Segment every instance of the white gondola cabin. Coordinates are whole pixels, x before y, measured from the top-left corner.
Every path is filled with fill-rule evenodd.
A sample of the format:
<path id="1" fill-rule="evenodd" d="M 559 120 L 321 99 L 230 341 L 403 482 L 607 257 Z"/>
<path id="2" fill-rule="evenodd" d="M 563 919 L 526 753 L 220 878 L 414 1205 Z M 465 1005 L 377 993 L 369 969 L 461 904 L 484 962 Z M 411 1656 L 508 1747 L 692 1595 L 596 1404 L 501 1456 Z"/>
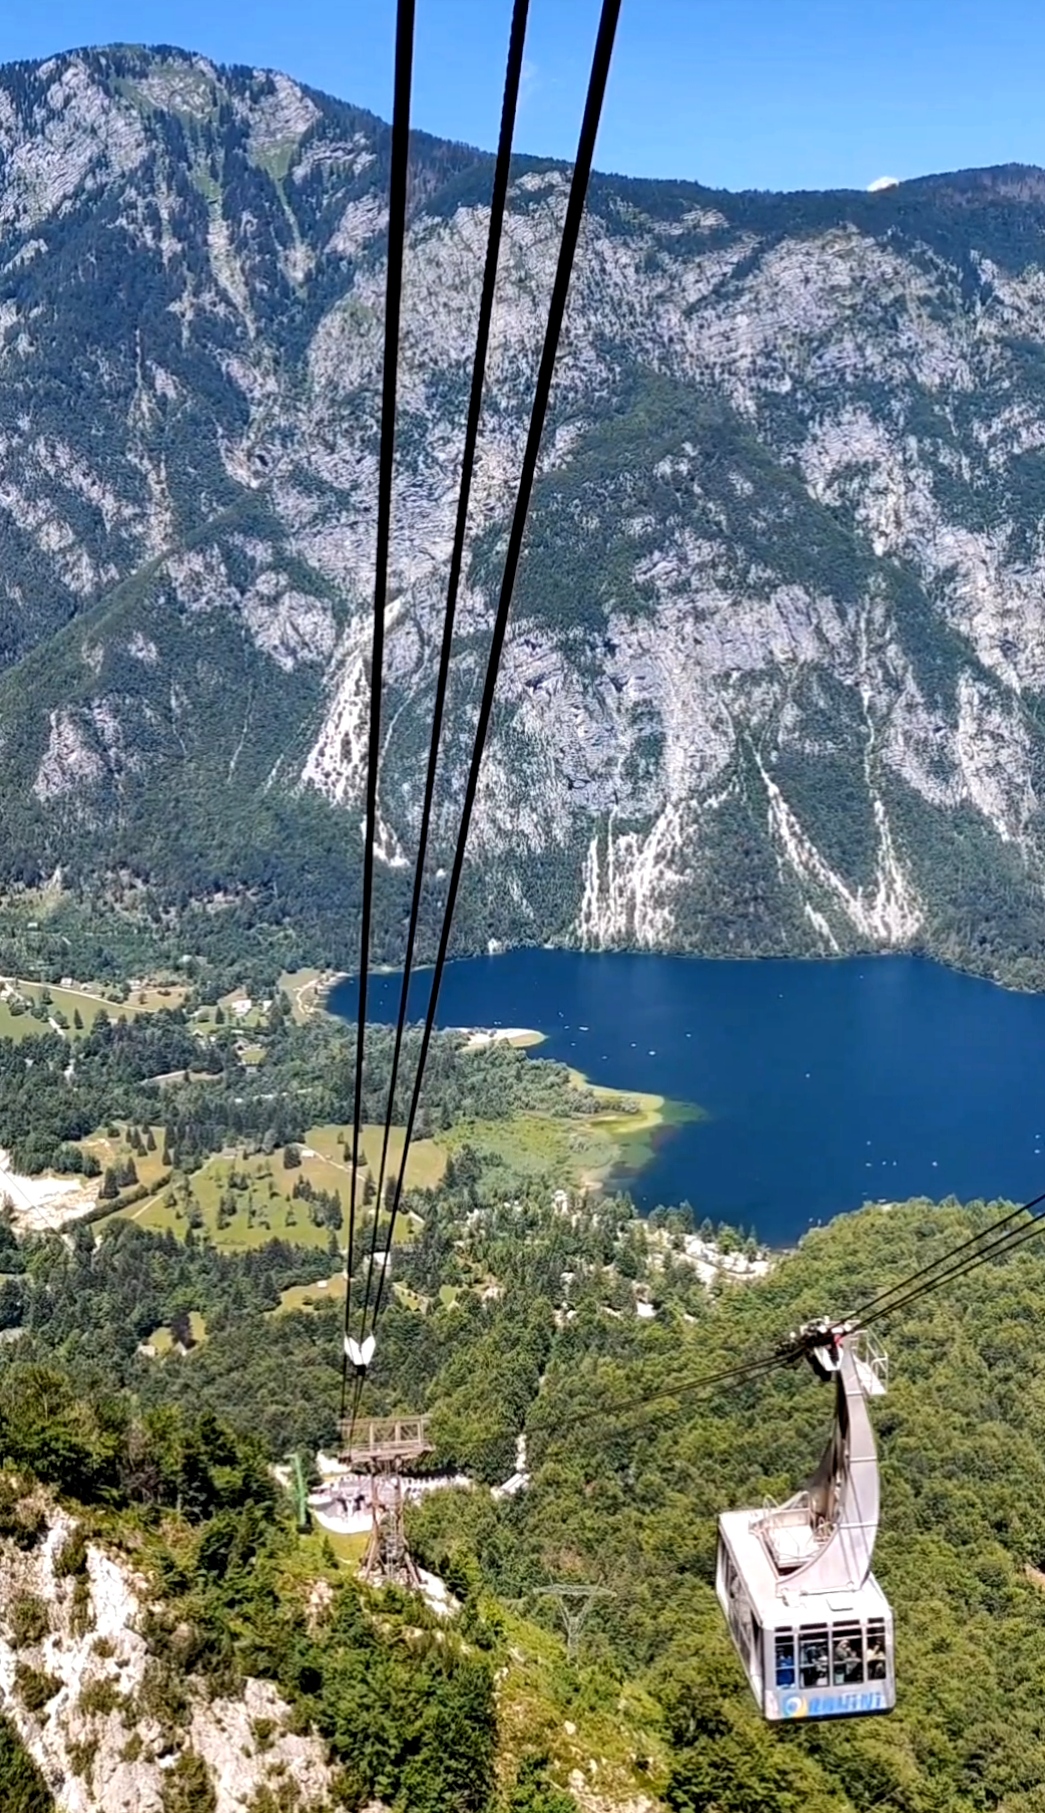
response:
<path id="1" fill-rule="evenodd" d="M 896 1704 L 892 1612 L 870 1569 L 879 1516 L 879 1483 L 876 1451 L 866 1399 L 885 1392 L 886 1355 L 825 1326 L 803 1331 L 806 1353 L 820 1377 L 833 1377 L 836 1397 L 834 1430 L 810 1485 L 781 1506 L 729 1512 L 720 1516 L 716 1591 L 762 1715 L 772 1721 L 884 1713 Z"/>

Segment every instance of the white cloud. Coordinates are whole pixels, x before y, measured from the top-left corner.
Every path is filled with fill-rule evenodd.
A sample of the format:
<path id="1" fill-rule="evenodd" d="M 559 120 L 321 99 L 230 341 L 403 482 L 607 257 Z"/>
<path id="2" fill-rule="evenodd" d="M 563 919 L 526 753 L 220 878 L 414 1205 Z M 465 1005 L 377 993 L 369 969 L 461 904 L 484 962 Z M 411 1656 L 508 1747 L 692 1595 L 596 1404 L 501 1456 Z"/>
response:
<path id="1" fill-rule="evenodd" d="M 868 193 L 878 192 L 899 185 L 900 179 L 887 175 L 877 178 L 868 185 Z"/>

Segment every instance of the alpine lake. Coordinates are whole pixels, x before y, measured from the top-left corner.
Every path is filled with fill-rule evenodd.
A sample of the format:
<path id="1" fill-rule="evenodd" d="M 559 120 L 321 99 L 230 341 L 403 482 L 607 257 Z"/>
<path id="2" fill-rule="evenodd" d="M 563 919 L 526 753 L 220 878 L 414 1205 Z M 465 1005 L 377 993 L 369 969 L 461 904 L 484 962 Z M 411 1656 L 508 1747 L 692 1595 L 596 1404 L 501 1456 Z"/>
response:
<path id="1" fill-rule="evenodd" d="M 1045 1190 L 1045 996 L 1015 993 L 920 958 L 901 956 L 825 961 L 719 961 L 670 956 L 522 949 L 498 956 L 453 962 L 444 974 L 438 1019 L 440 1027 L 530 1029 L 543 1035 L 532 1055 L 562 1061 L 596 1084 L 665 1098 L 608 1183 L 629 1190 L 640 1209 L 689 1201 L 697 1216 L 741 1226 L 772 1247 L 791 1244 L 809 1227 L 868 1201 L 899 1201 L 918 1196 L 1026 1200 Z M 400 975 L 380 972 L 369 979 L 368 1020 L 394 1023 L 399 1004 Z M 358 983 L 350 977 L 335 985 L 325 1003 L 331 1012 L 355 1022 Z M 423 970 L 412 979 L 410 1020 L 423 1018 L 432 976 Z"/>

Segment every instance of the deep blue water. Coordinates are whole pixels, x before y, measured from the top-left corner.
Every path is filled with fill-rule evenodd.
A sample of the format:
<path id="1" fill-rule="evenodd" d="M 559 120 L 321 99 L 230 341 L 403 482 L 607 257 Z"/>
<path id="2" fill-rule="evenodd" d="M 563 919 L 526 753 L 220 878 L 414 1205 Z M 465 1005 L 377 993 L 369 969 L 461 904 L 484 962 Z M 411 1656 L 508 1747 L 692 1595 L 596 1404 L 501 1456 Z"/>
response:
<path id="1" fill-rule="evenodd" d="M 662 956 L 525 950 L 449 965 L 441 991 L 439 1024 L 533 1027 L 549 1035 L 535 1053 L 577 1065 L 593 1081 L 697 1103 L 709 1118 L 665 1130 L 650 1163 L 627 1184 L 641 1208 L 688 1199 L 698 1214 L 752 1227 L 770 1244 L 787 1244 L 811 1224 L 872 1199 L 902 1199 L 914 1195 L 1028 1199 L 1045 1188 L 1045 997 L 1014 994 L 915 957 L 834 961 L 710 961 Z M 372 977 L 368 1018 L 394 1022 L 398 1006 L 399 976 Z M 357 984 L 349 979 L 332 991 L 330 1007 L 354 1020 Z M 415 978 L 410 1018 L 423 1017 L 430 979 L 427 971 Z"/>

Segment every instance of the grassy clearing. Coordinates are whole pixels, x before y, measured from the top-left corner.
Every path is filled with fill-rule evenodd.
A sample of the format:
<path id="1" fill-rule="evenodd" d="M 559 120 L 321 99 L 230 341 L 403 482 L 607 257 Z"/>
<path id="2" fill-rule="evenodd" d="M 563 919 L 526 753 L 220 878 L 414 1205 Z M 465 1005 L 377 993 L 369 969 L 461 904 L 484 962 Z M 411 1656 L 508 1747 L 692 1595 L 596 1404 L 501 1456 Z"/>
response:
<path id="1" fill-rule="evenodd" d="M 343 1219 L 334 1237 L 343 1242 L 351 1193 L 351 1129 L 340 1123 L 310 1127 L 299 1149 L 301 1164 L 286 1167 L 281 1147 L 270 1156 L 229 1151 L 211 1157 L 194 1175 L 167 1177 L 162 1164 L 163 1127 L 153 1128 L 157 1151 L 135 1159 L 140 1183 L 152 1192 L 145 1200 L 113 1209 L 147 1228 L 184 1237 L 191 1224 L 202 1228 L 220 1250 L 246 1252 L 276 1237 L 306 1248 L 331 1248 L 331 1229 L 315 1223 L 308 1201 L 292 1197 L 296 1182 L 306 1179 L 315 1191 L 340 1198 Z M 488 1163 L 502 1166 L 517 1179 L 550 1179 L 557 1187 L 596 1187 L 610 1177 L 638 1170 L 651 1151 L 658 1127 L 696 1112 L 657 1096 L 592 1085 L 576 1070 L 570 1078 L 577 1087 L 589 1088 L 604 1107 L 582 1117 L 519 1115 L 504 1121 L 464 1121 L 437 1139 L 418 1140 L 410 1147 L 405 1180 L 407 1189 L 434 1188 L 442 1181 L 450 1154 L 468 1144 Z M 102 1131 L 83 1143 L 104 1167 L 128 1156 L 127 1130 L 121 1127 L 115 1139 Z M 362 1129 L 362 1189 L 378 1177 L 383 1129 L 376 1123 Z M 391 1129 L 386 1175 L 395 1178 L 402 1163 L 404 1129 Z M 326 1294 L 309 1285 L 304 1296 L 285 1293 L 282 1309 L 314 1307 Z M 397 1221 L 396 1243 L 409 1241 L 416 1231 L 407 1215 Z M 619 1112 L 622 1097 L 637 1108 L 632 1114 Z"/>
<path id="2" fill-rule="evenodd" d="M 670 1101 L 660 1095 L 591 1084 L 580 1070 L 569 1069 L 571 1085 L 589 1092 L 606 1105 L 587 1115 L 567 1117 L 520 1115 L 504 1121 L 472 1121 L 460 1123 L 442 1138 L 451 1152 L 468 1143 L 488 1162 L 499 1163 L 525 1178 L 552 1175 L 561 1187 L 597 1188 L 615 1174 L 628 1175 L 639 1171 L 652 1155 L 656 1134 L 661 1127 L 702 1116 L 701 1110 Z M 622 1101 L 635 1111 L 621 1112 Z"/>
<path id="3" fill-rule="evenodd" d="M 340 1175 L 342 1182 L 322 1186 L 349 1188 L 351 1176 L 351 1129 L 334 1125 L 312 1127 L 306 1134 L 305 1146 L 323 1159 Z M 407 1189 L 435 1188 L 444 1175 L 448 1155 L 444 1145 L 431 1139 L 412 1141 L 408 1159 L 405 1183 Z M 376 1182 L 379 1173 L 383 1128 L 376 1123 L 367 1123 L 361 1130 L 361 1148 L 367 1171 Z M 401 1165 L 405 1128 L 393 1127 L 390 1132 L 386 1175 L 397 1175 Z"/>
<path id="4" fill-rule="evenodd" d="M 202 1218 L 202 1226 L 218 1248 L 225 1251 L 245 1251 L 262 1246 L 272 1238 L 281 1238 L 299 1246 L 325 1248 L 329 1243 L 329 1229 L 314 1225 L 306 1202 L 290 1199 L 295 1179 L 308 1175 L 308 1164 L 285 1172 L 279 1152 L 270 1157 L 214 1156 L 189 1178 L 179 1174 L 165 1190 L 124 1212 L 139 1225 L 160 1232 L 171 1231 L 183 1238 L 193 1220 Z M 220 1204 L 231 1197 L 234 1213 L 219 1226 Z"/>
<path id="5" fill-rule="evenodd" d="M 140 988 L 132 990 L 127 1005 L 131 1011 L 148 1013 L 182 1007 L 189 991 L 186 983 L 144 982 Z"/>
<path id="6" fill-rule="evenodd" d="M 442 1179 L 445 1172 L 448 1154 L 444 1146 L 431 1138 L 412 1142 L 408 1156 L 404 1187 L 411 1189 L 435 1188 Z M 368 1167 L 376 1177 L 379 1165 L 383 1129 L 374 1124 L 365 1126 L 362 1131 L 362 1144 Z M 388 1173 L 397 1174 L 401 1169 L 405 1128 L 393 1127 L 390 1133 L 388 1156 Z"/>
<path id="7" fill-rule="evenodd" d="M 174 1332 L 170 1326 L 162 1325 L 150 1334 L 147 1344 L 152 1347 L 157 1357 L 169 1354 L 175 1350 L 176 1344 Z M 197 1345 L 202 1344 L 206 1339 L 206 1320 L 200 1312 L 191 1311 L 189 1317 L 190 1327 L 193 1343 Z"/>
<path id="8" fill-rule="evenodd" d="M 334 1124 L 311 1127 L 299 1149 L 301 1163 L 286 1167 L 283 1147 L 268 1155 L 238 1151 L 213 1155 L 191 1177 L 163 1166 L 164 1126 L 152 1127 L 156 1150 L 141 1156 L 132 1151 L 126 1126 L 111 1132 L 104 1128 L 79 1143 L 96 1156 L 103 1169 L 133 1155 L 140 1184 L 151 1192 L 145 1199 L 114 1207 L 112 1211 L 154 1232 L 173 1232 L 182 1239 L 194 1223 L 207 1233 L 221 1251 L 247 1251 L 276 1237 L 310 1249 L 330 1246 L 330 1228 L 314 1223 L 309 1202 L 292 1196 L 297 1180 L 306 1180 L 315 1190 L 341 1198 L 343 1228 L 347 1227 L 352 1167 L 342 1156 L 347 1130 Z M 410 1188 L 437 1182 L 444 1172 L 448 1153 L 430 1141 L 420 1141 L 411 1150 L 406 1176 Z M 380 1155 L 381 1129 L 375 1125 L 364 1128 L 363 1147 L 366 1164 L 361 1171 L 360 1192 L 371 1169 L 375 1178 Z M 408 1242 L 415 1232 L 411 1218 L 404 1215 L 396 1223 L 395 1244 Z M 402 1160 L 402 1129 L 394 1130 L 390 1148 L 390 1171 Z M 234 1213 L 218 1220 L 222 1199 L 234 1203 Z M 329 1293 L 336 1296 L 337 1286 L 332 1278 Z M 323 1300 L 320 1290 L 313 1301 Z"/>
<path id="9" fill-rule="evenodd" d="M 620 1154 L 618 1144 L 592 1120 L 526 1115 L 503 1121 L 463 1121 L 445 1137 L 452 1150 L 468 1144 L 488 1163 L 503 1165 L 520 1178 L 552 1177 L 563 1187 L 590 1181 L 595 1175 L 611 1169 Z"/>
<path id="10" fill-rule="evenodd" d="M 343 1302 L 346 1294 L 346 1284 L 344 1271 L 334 1273 L 329 1279 L 288 1287 L 282 1292 L 279 1308 L 271 1313 L 278 1315 L 295 1311 L 309 1311 L 330 1302 Z"/>
<path id="11" fill-rule="evenodd" d="M 311 1531 L 300 1534 L 296 1550 L 285 1561 L 280 1571 L 282 1584 L 289 1589 L 299 1591 L 303 1598 L 309 1598 L 317 1580 L 327 1580 L 332 1586 L 345 1571 L 355 1573 L 362 1560 L 368 1541 L 368 1533 L 350 1534 L 330 1534 L 313 1521 Z"/>
<path id="12" fill-rule="evenodd" d="M 164 1127 L 153 1127 L 156 1151 L 134 1157 L 139 1181 L 151 1193 L 142 1201 L 115 1207 L 114 1211 L 151 1230 L 185 1236 L 191 1224 L 202 1228 L 220 1250 L 243 1253 L 276 1238 L 310 1249 L 330 1248 L 330 1228 L 314 1222 L 309 1203 L 292 1195 L 297 1180 L 307 1180 L 314 1190 L 341 1198 L 342 1224 L 335 1237 L 343 1243 L 351 1192 L 350 1129 L 336 1123 L 310 1127 L 300 1148 L 301 1163 L 287 1168 L 282 1147 L 270 1155 L 227 1152 L 210 1158 L 193 1176 L 168 1175 L 162 1163 Z M 412 1144 L 407 1165 L 407 1189 L 435 1188 L 443 1178 L 450 1153 L 469 1144 L 487 1164 L 501 1165 L 518 1179 L 550 1178 L 559 1187 L 596 1187 L 612 1176 L 636 1172 L 649 1155 L 657 1128 L 690 1112 L 656 1095 L 626 1092 L 639 1111 L 622 1115 L 617 1108 L 622 1092 L 600 1086 L 591 1087 L 608 1108 L 583 1117 L 521 1115 L 505 1121 L 463 1121 L 445 1135 Z M 83 1142 L 104 1168 L 132 1155 L 125 1127 L 113 1137 L 101 1130 Z M 326 1291 L 309 1285 L 284 1293 L 281 1309 L 308 1308 L 336 1298 L 343 1285 L 333 1276 Z M 376 1183 L 383 1129 L 370 1123 L 362 1131 L 362 1190 L 368 1177 Z M 387 1173 L 394 1178 L 402 1161 L 403 1128 L 394 1128 L 390 1137 Z M 402 1215 L 396 1225 L 395 1244 L 407 1243 L 416 1232 L 410 1218 Z M 572 1073 L 576 1085 L 589 1087 L 578 1072 Z"/>
<path id="13" fill-rule="evenodd" d="M 299 1150 L 301 1163 L 287 1168 L 282 1147 L 269 1155 L 238 1152 L 214 1155 L 189 1178 L 178 1172 L 167 1181 L 160 1156 L 135 1157 L 139 1181 L 155 1192 L 145 1200 L 113 1210 L 156 1232 L 173 1232 L 183 1238 L 193 1220 L 199 1221 L 220 1251 L 247 1251 L 276 1237 L 310 1249 L 330 1246 L 330 1228 L 314 1223 L 308 1201 L 292 1197 L 297 1180 L 307 1180 L 315 1190 L 340 1197 L 346 1228 L 351 1188 L 351 1165 L 340 1156 L 345 1129 L 329 1125 L 310 1128 Z M 411 1150 L 407 1171 L 408 1185 L 437 1181 L 445 1168 L 447 1152 L 424 1140 Z M 115 1141 L 102 1132 L 84 1143 L 105 1167 L 130 1152 L 123 1129 Z M 376 1125 L 364 1129 L 364 1153 L 375 1174 L 380 1154 L 381 1131 Z M 411 1220 L 404 1216 L 396 1223 L 396 1245 L 412 1237 Z M 402 1156 L 402 1130 L 390 1145 L 390 1163 L 393 1168 Z M 219 1224 L 220 1204 L 231 1199 L 235 1210 Z M 163 1129 L 154 1129 L 158 1153 L 162 1155 Z"/>
<path id="14" fill-rule="evenodd" d="M 0 998 L 0 1036 L 19 1042 L 29 1036 L 38 1036 L 47 1030 L 47 1024 L 23 1010 L 17 1014 L 12 1011 L 9 999 Z"/>
<path id="15" fill-rule="evenodd" d="M 255 1001 L 242 990 L 237 988 L 220 997 L 219 1002 L 206 1004 L 196 1009 L 192 1015 L 193 1027 L 201 1031 L 210 1030 L 218 1026 L 227 1026 L 239 1033 L 256 1031 L 267 1025 L 268 1009 L 259 1001 Z"/>
<path id="16" fill-rule="evenodd" d="M 75 1034 L 80 1031 L 74 1027 L 74 1016 L 79 1014 L 84 1033 L 89 1030 L 100 1012 L 104 1010 L 111 1019 L 124 1019 L 142 1011 L 131 1004 L 114 1001 L 87 987 L 64 988 L 58 985 L 46 985 L 12 977 L 8 982 L 11 991 L 26 1002 L 41 1004 L 45 995 L 50 997 L 45 1010 L 48 1016 L 60 1012 L 69 1023 L 70 1031 Z M 19 1038 L 48 1031 L 49 1018 L 38 1019 L 28 1012 L 13 1016 L 9 997 L 0 1002 L 5 1012 L 6 1019 L 12 1021 L 15 1029 L 10 1036 Z"/>
<path id="17" fill-rule="evenodd" d="M 626 1132 L 644 1132 L 662 1124 L 668 1104 L 662 1095 L 629 1090 L 623 1090 L 591 1083 L 584 1073 L 571 1067 L 569 1071 L 570 1080 L 574 1087 L 588 1091 L 600 1100 L 612 1105 L 589 1118 L 601 1125 L 618 1127 Z M 620 1113 L 615 1106 L 623 1100 L 637 1105 L 638 1113 Z"/>
<path id="18" fill-rule="evenodd" d="M 229 1152 L 211 1157 L 190 1179 L 178 1174 L 167 1180 L 162 1163 L 163 1127 L 153 1128 L 157 1151 L 135 1159 L 140 1182 L 154 1192 L 145 1200 L 114 1210 L 151 1229 L 185 1235 L 194 1212 L 220 1250 L 244 1251 L 277 1237 L 308 1248 L 329 1245 L 327 1228 L 313 1225 L 308 1203 L 291 1196 L 298 1178 L 307 1180 L 315 1190 L 340 1196 L 346 1226 L 351 1187 L 351 1131 L 343 1125 L 325 1124 L 309 1128 L 300 1148 L 301 1164 L 287 1169 L 281 1147 L 270 1156 Z M 501 1164 L 521 1178 L 552 1177 L 564 1187 L 593 1184 L 641 1150 L 642 1138 L 664 1117 L 661 1097 L 630 1097 L 641 1102 L 641 1114 L 626 1116 L 608 1112 L 581 1118 L 523 1115 L 502 1121 L 464 1121 L 438 1139 L 417 1140 L 410 1148 L 405 1182 L 408 1189 L 434 1188 L 442 1180 L 450 1153 L 470 1144 L 488 1163 Z M 123 1127 L 115 1140 L 102 1131 L 83 1142 L 105 1168 L 131 1153 Z M 376 1182 L 383 1130 L 375 1123 L 363 1128 L 361 1190 L 367 1177 Z M 386 1173 L 394 1178 L 402 1161 L 403 1128 L 392 1129 Z M 407 1242 L 414 1233 L 409 1217 L 398 1219 L 395 1243 Z M 236 1212 L 219 1228 L 219 1203 L 231 1193 Z M 620 1093 L 607 1089 L 598 1093 L 616 1101 Z"/>
<path id="19" fill-rule="evenodd" d="M 188 991 L 183 983 L 144 981 L 124 1002 L 111 997 L 99 983 L 74 983 L 67 987 L 56 984 L 45 984 L 14 977 L 2 977 L 9 994 L 0 999 L 0 1035 L 19 1039 L 47 1030 L 48 1019 L 38 1020 L 28 1012 L 12 1013 L 11 995 L 39 1005 L 46 994 L 48 1015 L 59 1013 L 68 1021 L 71 1037 L 89 1031 L 102 1010 L 112 1019 L 124 1019 L 181 1006 Z M 74 1027 L 77 1014 L 83 1028 Z"/>
<path id="20" fill-rule="evenodd" d="M 103 1169 L 133 1157 L 139 1183 L 153 1190 L 158 1190 L 168 1174 L 168 1168 L 163 1164 L 164 1128 L 157 1123 L 152 1129 L 156 1150 L 140 1155 L 133 1151 L 128 1136 L 128 1128 L 124 1125 L 118 1126 L 115 1137 L 106 1130 L 101 1130 L 78 1142 L 83 1150 L 90 1152 L 96 1157 Z"/>
<path id="21" fill-rule="evenodd" d="M 369 1538 L 368 1531 L 353 1534 L 335 1533 L 318 1530 L 320 1544 L 326 1539 L 341 1566 L 354 1571 L 362 1561 Z"/>
<path id="22" fill-rule="evenodd" d="M 323 999 L 327 990 L 337 978 L 337 973 L 313 968 L 281 972 L 276 989 L 285 994 L 290 1002 L 292 1019 L 300 1025 L 323 1010 Z M 218 1002 L 201 1006 L 193 1015 L 194 1024 L 202 1028 L 224 1023 L 246 1032 L 258 1029 L 267 1022 L 267 1010 L 260 1001 L 253 1000 L 241 986 L 224 994 Z M 221 1008 L 222 1022 L 217 1019 L 217 1007 Z"/>

